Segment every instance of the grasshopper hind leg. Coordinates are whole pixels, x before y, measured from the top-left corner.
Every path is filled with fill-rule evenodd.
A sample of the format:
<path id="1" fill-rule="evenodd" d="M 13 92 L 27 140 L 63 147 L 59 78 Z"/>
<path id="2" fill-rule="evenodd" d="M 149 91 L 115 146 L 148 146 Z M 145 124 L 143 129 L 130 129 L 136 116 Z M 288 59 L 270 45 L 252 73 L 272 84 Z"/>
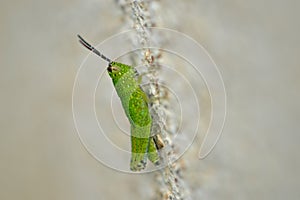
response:
<path id="1" fill-rule="evenodd" d="M 160 164 L 160 158 L 158 153 L 157 148 L 155 144 L 154 138 L 152 137 L 150 137 L 149 140 L 148 153 L 148 157 L 151 162 L 155 165 L 156 165 L 156 166 Z"/>
<path id="2" fill-rule="evenodd" d="M 133 137 L 132 135 L 131 139 L 132 151 L 130 167 L 130 170 L 135 171 L 139 171 L 145 169 L 147 162 L 147 149 L 148 141 L 150 141 L 146 138 L 141 138 Z"/>
<path id="3" fill-rule="evenodd" d="M 144 156 L 147 154 L 142 155 L 144 154 L 136 153 L 132 153 L 131 161 L 130 166 L 130 170 L 133 171 L 139 171 L 145 169 L 147 163 L 147 159 L 146 158 L 148 157 Z"/>

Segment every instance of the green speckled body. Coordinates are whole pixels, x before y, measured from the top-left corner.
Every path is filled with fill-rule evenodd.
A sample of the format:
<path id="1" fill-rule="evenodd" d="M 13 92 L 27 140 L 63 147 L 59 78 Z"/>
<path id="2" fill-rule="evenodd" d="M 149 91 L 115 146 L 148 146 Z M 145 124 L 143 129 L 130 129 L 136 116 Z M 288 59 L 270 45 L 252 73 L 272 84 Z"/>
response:
<path id="1" fill-rule="evenodd" d="M 107 70 L 112 80 L 118 95 L 119 96 L 126 115 L 131 125 L 131 149 L 132 155 L 131 159 L 130 168 L 133 171 L 138 171 L 145 168 L 147 159 L 147 156 L 152 163 L 157 164 L 159 160 L 159 158 L 155 144 L 152 137 L 150 137 L 152 120 L 151 116 L 149 112 L 148 103 L 148 97 L 140 87 L 138 83 L 135 78 L 135 73 L 133 68 L 127 65 L 120 63 L 115 62 L 111 62 Z"/>

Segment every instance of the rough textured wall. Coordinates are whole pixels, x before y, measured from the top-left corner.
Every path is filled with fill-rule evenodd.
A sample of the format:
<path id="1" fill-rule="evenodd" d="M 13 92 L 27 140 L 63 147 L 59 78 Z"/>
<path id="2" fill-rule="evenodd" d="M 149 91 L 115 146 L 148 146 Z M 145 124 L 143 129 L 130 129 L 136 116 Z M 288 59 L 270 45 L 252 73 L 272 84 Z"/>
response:
<path id="1" fill-rule="evenodd" d="M 1 66 L 0 80 L 1 91 L 0 176 L 0 199 L 147 199 L 153 195 L 153 177 L 149 175 L 134 176 L 117 172 L 101 165 L 84 149 L 79 140 L 72 119 L 71 97 L 73 84 L 78 67 L 86 54 L 78 44 L 75 35 L 82 32 L 94 41 L 101 41 L 118 32 L 122 23 L 122 13 L 113 1 L 44 1 L 31 0 L 23 1 L 0 2 L 1 29 Z M 297 147 L 300 138 L 298 133 L 299 109 L 299 70 L 298 55 L 300 50 L 299 33 L 299 2 L 295 0 L 283 1 L 222 1 L 189 0 L 185 1 L 164 1 L 160 3 L 163 10 L 161 14 L 165 27 L 176 29 L 193 37 L 207 49 L 218 65 L 223 76 L 228 98 L 228 114 L 222 137 L 213 153 L 205 160 L 196 160 L 197 151 L 191 149 L 184 157 L 188 162 L 184 176 L 191 189 L 194 199 L 296 199 L 300 196 L 299 189 L 299 163 Z"/>

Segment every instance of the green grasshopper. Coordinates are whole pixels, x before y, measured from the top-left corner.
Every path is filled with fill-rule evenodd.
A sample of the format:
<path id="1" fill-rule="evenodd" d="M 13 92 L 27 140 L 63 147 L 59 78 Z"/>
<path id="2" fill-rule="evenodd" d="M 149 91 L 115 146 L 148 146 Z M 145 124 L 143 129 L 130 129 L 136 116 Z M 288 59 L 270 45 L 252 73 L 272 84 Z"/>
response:
<path id="1" fill-rule="evenodd" d="M 136 79 L 136 73 L 134 68 L 130 66 L 121 63 L 115 62 L 108 58 L 102 54 L 96 49 L 88 43 L 78 34 L 79 42 L 85 47 L 99 56 L 103 59 L 108 62 L 107 71 L 112 80 L 114 86 L 121 101 L 123 108 L 131 126 L 131 156 L 130 169 L 133 171 L 139 171 L 145 168 L 147 161 L 147 156 L 150 161 L 156 165 L 160 165 L 159 164 L 160 157 L 157 151 L 158 147 L 157 146 L 155 137 L 151 136 L 151 132 L 152 118 L 150 114 L 148 104 L 149 100 L 145 92 L 141 88 Z"/>

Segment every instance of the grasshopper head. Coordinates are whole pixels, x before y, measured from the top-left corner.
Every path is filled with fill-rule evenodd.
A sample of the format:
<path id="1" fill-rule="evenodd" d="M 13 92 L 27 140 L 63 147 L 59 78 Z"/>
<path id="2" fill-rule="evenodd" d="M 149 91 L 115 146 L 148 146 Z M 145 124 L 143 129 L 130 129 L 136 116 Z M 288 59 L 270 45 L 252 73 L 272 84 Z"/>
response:
<path id="1" fill-rule="evenodd" d="M 110 62 L 107 68 L 107 70 L 115 85 L 115 82 L 116 84 L 118 80 L 126 73 L 130 70 L 131 70 L 131 67 L 127 65 L 120 63 L 114 62 Z"/>

